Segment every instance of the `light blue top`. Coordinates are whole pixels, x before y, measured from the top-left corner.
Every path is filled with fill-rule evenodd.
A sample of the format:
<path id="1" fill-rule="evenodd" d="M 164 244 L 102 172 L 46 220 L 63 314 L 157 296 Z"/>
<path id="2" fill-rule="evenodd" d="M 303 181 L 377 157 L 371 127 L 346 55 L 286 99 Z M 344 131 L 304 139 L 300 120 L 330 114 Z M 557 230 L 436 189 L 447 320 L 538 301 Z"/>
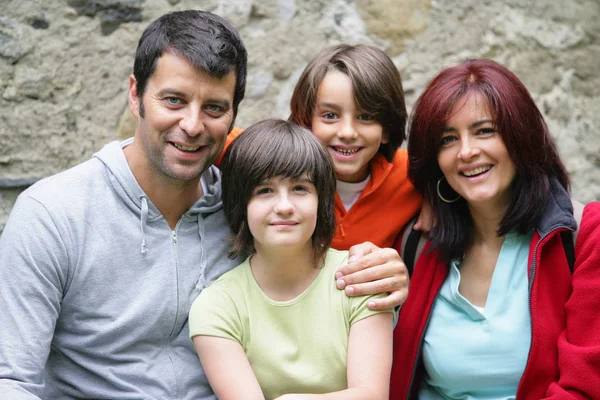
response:
<path id="1" fill-rule="evenodd" d="M 419 392 L 419 399 L 459 399 L 464 400 L 515 399 L 517 388 L 526 365 L 531 342 L 531 322 L 529 310 L 527 264 L 531 234 L 523 235 L 512 233 L 506 235 L 494 270 L 485 307 L 476 307 L 458 292 L 460 280 L 459 260 L 452 260 L 448 277 L 442 286 L 433 306 L 423 345 L 423 357 L 426 375 Z"/>

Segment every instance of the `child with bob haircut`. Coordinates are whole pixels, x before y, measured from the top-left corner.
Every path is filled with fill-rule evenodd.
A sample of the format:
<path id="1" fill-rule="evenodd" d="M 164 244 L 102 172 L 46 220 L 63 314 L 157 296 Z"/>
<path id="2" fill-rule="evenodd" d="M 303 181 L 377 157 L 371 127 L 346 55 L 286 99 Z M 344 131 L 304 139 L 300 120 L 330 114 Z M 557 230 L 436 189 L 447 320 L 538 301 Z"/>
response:
<path id="1" fill-rule="evenodd" d="M 319 141 L 306 129 L 287 121 L 267 120 L 250 126 L 228 149 L 221 165 L 224 211 L 234 236 L 230 257 L 247 256 L 245 261 L 204 290 L 192 305 L 190 313 L 190 333 L 209 381 L 219 399 L 317 399 L 322 397 L 330 399 L 387 399 L 392 353 L 392 310 L 372 311 L 366 305 L 373 296 L 349 297 L 335 288 L 332 278 L 339 267 L 347 262 L 348 252 L 329 249 L 335 230 L 334 198 L 335 192 L 335 174 L 331 159 Z"/>

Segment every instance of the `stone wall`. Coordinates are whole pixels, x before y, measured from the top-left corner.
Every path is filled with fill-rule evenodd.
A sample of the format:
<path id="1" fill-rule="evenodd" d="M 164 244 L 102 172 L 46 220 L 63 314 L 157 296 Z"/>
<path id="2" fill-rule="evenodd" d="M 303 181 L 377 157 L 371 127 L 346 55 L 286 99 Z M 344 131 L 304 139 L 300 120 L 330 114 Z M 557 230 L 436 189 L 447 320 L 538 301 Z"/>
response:
<path id="1" fill-rule="evenodd" d="M 600 58 L 600 3 L 596 0 L 281 0 L 0 0 L 0 232 L 17 196 L 29 183 L 84 161 L 108 141 L 132 135 L 135 124 L 127 108 L 126 90 L 138 38 L 148 23 L 165 12 L 193 8 L 213 11 L 229 19 L 240 31 L 249 52 L 249 76 L 246 98 L 241 104 L 237 125 L 243 127 L 266 117 L 287 117 L 289 99 L 298 76 L 310 58 L 326 45 L 343 42 L 377 44 L 393 58 L 402 75 L 410 108 L 430 78 L 443 67 L 468 57 L 488 57 L 507 65 L 525 82 L 546 118 L 573 179 L 573 195 L 584 202 L 600 198 L 600 74 L 597 69 Z"/>

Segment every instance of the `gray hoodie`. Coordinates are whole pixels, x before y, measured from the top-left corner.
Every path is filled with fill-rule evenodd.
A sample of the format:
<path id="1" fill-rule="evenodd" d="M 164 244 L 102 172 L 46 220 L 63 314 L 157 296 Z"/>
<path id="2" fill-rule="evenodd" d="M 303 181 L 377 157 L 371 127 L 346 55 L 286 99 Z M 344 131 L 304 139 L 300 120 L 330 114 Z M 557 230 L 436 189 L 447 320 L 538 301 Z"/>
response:
<path id="1" fill-rule="evenodd" d="M 240 262 L 227 258 L 229 232 L 222 210 L 219 170 L 213 166 L 202 175 L 205 195 L 184 214 L 173 231 L 139 186 L 128 166 L 122 150 L 130 141 L 109 143 L 89 161 L 39 182 L 21 194 L 11 214 L 0 241 L 0 398 L 13 400 L 34 398 L 53 399 L 88 398 L 103 399 L 214 399 L 188 334 L 188 312 L 192 302 L 202 289 Z"/>

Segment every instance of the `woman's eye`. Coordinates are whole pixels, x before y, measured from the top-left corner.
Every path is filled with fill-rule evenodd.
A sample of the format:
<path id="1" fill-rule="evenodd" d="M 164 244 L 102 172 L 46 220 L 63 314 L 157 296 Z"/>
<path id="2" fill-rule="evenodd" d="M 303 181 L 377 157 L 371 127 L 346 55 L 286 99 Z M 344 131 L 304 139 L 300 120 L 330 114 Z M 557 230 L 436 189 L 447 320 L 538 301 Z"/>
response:
<path id="1" fill-rule="evenodd" d="M 457 139 L 453 136 L 445 136 L 443 137 L 442 137 L 440 142 L 442 147 L 449 144 L 455 140 Z"/>
<path id="2" fill-rule="evenodd" d="M 482 128 L 477 131 L 477 134 L 484 135 L 490 135 L 496 132 L 493 128 Z"/>
<path id="3" fill-rule="evenodd" d="M 373 116 L 369 114 L 361 114 L 358 118 L 359 120 L 364 121 L 371 121 L 375 119 L 374 116 Z"/>

